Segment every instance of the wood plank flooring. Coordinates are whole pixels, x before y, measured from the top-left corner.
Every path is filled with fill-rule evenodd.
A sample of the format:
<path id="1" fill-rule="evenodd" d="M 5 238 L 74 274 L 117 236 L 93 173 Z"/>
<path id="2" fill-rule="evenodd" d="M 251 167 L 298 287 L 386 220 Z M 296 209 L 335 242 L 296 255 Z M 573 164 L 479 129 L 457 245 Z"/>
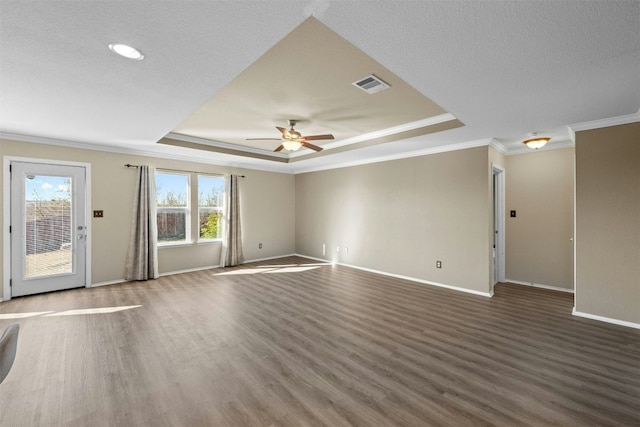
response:
<path id="1" fill-rule="evenodd" d="M 0 426 L 484 426 L 625 426 L 640 425 L 640 331 L 571 316 L 573 295 L 509 284 L 496 285 L 494 298 L 476 296 L 295 257 L 273 261 L 164 277 L 158 280 L 52 293 L 15 299 L 0 304 L 0 329 L 15 320 L 21 325 L 17 362 L 0 389 Z M 50 312 L 12 320 L 16 313 Z M 71 310 L 98 309 L 95 313 Z"/>

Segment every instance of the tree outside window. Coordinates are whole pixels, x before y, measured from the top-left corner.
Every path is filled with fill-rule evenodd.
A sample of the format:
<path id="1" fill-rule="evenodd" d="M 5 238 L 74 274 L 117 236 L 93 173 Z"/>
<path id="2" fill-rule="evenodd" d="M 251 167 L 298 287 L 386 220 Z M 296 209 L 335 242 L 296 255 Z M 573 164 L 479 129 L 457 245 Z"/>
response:
<path id="1" fill-rule="evenodd" d="M 224 177 L 208 176 L 198 175 L 198 204 L 199 226 L 199 240 L 212 240 L 221 239 L 221 224 L 223 203 L 224 185 Z"/>

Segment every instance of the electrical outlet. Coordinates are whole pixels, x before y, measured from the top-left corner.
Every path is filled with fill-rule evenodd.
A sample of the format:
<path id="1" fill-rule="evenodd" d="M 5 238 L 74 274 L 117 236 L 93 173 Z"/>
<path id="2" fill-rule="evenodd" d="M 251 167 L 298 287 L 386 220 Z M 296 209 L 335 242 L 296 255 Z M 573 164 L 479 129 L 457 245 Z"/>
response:
<path id="1" fill-rule="evenodd" d="M 345 254 L 348 254 L 349 250 L 349 248 L 347 247 L 344 248 Z"/>
<path id="2" fill-rule="evenodd" d="M 442 262 L 440 261 L 436 261 L 436 268 L 440 268 L 438 269 L 442 268 Z"/>
<path id="3" fill-rule="evenodd" d="M 262 249 L 263 245 L 262 243 L 259 243 L 258 248 L 261 249 Z"/>
<path id="4" fill-rule="evenodd" d="M 336 248 L 336 252 L 339 253 L 340 252 L 340 248 L 338 245 Z"/>
<path id="5" fill-rule="evenodd" d="M 103 218 L 104 214 L 103 215 L 103 210 L 94 210 L 93 213 L 93 217 L 96 218 Z"/>
<path id="6" fill-rule="evenodd" d="M 322 249 L 322 255 L 325 256 L 326 254 L 326 246 L 323 242 Z"/>

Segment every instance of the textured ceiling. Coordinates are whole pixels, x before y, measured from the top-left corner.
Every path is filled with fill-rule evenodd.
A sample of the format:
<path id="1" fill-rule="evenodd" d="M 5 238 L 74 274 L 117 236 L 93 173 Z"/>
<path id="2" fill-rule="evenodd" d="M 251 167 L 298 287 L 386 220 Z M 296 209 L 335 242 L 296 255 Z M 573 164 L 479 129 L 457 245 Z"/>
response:
<path id="1" fill-rule="evenodd" d="M 547 132 L 558 140 L 571 138 L 567 125 L 639 113 L 640 105 L 640 1 L 541 2 L 411 1 L 248 1 L 154 2 L 151 8 L 148 1 L 0 1 L 0 131 L 5 136 L 55 139 L 89 147 L 107 146 L 111 149 L 294 172 L 376 158 L 384 158 L 488 140 L 501 142 L 506 150 L 517 147 L 528 131 Z M 463 127 L 415 136 L 408 133 L 406 139 L 318 156 L 307 156 L 289 164 L 233 154 L 198 150 L 155 143 L 185 122 L 310 16 L 316 19 L 421 94 L 464 123 Z M 113 55 L 106 46 L 113 41 L 136 45 L 145 55 L 144 61 L 131 61 Z M 353 111 L 336 111 L 336 116 L 327 116 L 326 126 L 336 130 L 345 125 L 337 120 L 359 114 Z M 329 75 L 340 67 L 330 61 L 317 70 Z M 283 106 L 271 120 L 289 113 Z M 312 107 L 331 111 L 332 103 Z"/>

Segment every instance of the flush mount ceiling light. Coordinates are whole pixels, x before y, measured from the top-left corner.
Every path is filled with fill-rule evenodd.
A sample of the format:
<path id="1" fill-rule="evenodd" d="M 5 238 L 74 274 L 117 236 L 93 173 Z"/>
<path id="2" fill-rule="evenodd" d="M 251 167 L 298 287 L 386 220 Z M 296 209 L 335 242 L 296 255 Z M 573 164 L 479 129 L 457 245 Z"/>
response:
<path id="1" fill-rule="evenodd" d="M 532 132 L 527 135 L 528 139 L 522 142 L 530 148 L 534 149 L 538 149 L 543 147 L 551 138 L 547 137 L 539 137 L 537 136 L 537 132 Z"/>
<path id="2" fill-rule="evenodd" d="M 133 47 L 124 44 L 118 43 L 109 43 L 109 49 L 115 53 L 124 57 L 131 59 L 138 60 L 143 60 L 144 56 L 141 51 Z"/>

